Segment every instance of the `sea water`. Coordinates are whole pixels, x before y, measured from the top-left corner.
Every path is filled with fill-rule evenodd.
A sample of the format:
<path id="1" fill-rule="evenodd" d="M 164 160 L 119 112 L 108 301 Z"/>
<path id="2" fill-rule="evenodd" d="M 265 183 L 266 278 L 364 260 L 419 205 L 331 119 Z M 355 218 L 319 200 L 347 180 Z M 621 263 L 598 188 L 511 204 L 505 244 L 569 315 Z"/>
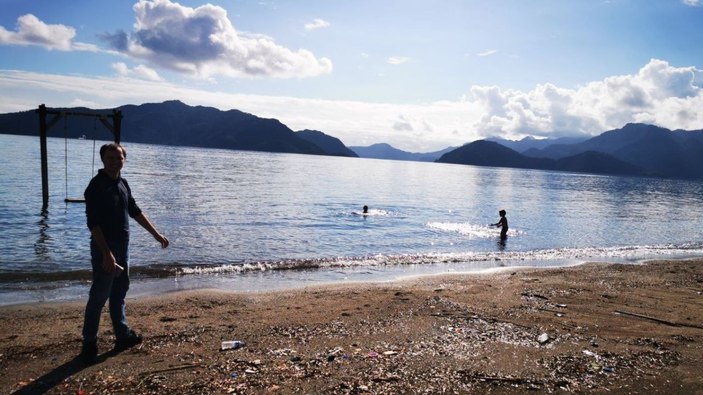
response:
<path id="1" fill-rule="evenodd" d="M 268 290 L 331 282 L 380 281 L 435 273 L 480 271 L 516 266 L 568 266 L 590 261 L 637 263 L 648 259 L 703 257 L 703 182 L 414 162 L 150 145 L 126 143 L 127 159 L 122 175 L 128 180 L 138 204 L 172 245 L 164 250 L 136 222 L 132 222 L 130 253 L 131 296 L 203 287 L 242 291 Z M 0 304 L 84 298 L 90 281 L 89 242 L 84 203 L 65 203 L 63 199 L 80 197 L 93 174 L 102 167 L 97 152 L 102 141 L 48 138 L 50 205 L 42 211 L 39 137 L 0 135 L 3 152 L 0 164 Z M 506 209 L 510 227 L 507 241 L 501 242 L 496 224 L 500 209 Z M 370 207 L 368 215 L 361 215 L 364 204 Z"/>

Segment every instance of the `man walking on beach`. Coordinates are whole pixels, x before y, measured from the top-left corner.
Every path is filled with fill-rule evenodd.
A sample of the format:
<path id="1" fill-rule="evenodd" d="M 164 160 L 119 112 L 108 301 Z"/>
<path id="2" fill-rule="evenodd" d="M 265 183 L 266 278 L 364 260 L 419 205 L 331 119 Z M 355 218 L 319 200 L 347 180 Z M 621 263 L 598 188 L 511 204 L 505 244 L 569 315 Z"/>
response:
<path id="1" fill-rule="evenodd" d="M 97 338 L 101 312 L 108 298 L 110 315 L 116 340 L 115 349 L 120 351 L 141 343 L 142 338 L 129 328 L 125 315 L 125 299 L 129 286 L 128 248 L 129 240 L 129 217 L 133 218 L 145 229 L 165 248 L 169 245 L 168 239 L 158 232 L 154 226 L 136 204 L 127 181 L 119 175 L 125 161 L 127 151 L 118 144 L 104 144 L 99 151 L 104 166 L 91 181 L 85 191 L 87 225 L 91 233 L 91 241 L 90 245 L 93 280 L 85 312 L 81 357 L 85 363 L 91 364 L 97 361 Z"/>

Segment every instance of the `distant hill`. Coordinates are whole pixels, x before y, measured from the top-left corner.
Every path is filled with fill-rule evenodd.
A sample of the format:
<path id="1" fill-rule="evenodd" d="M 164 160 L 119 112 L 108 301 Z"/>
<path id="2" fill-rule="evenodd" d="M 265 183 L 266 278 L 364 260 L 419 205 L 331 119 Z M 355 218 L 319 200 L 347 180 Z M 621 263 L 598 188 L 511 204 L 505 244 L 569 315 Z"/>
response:
<path id="1" fill-rule="evenodd" d="M 643 174 L 643 169 L 639 167 L 622 161 L 607 154 L 593 151 L 587 151 L 573 156 L 557 159 L 555 165 L 555 169 L 562 171 L 567 171 L 587 173 L 600 174 L 639 175 Z"/>
<path id="2" fill-rule="evenodd" d="M 522 168 L 545 169 L 551 169 L 554 165 L 554 161 L 549 159 L 533 158 L 523 155 L 514 150 L 492 141 L 479 140 L 460 147 L 441 156 L 436 162 L 484 166 Z"/>
<path id="3" fill-rule="evenodd" d="M 236 110 L 223 111 L 210 107 L 190 106 L 178 101 L 168 101 L 161 103 L 151 103 L 139 105 L 127 105 L 117 108 L 123 112 L 122 131 L 122 141 L 142 143 L 258 151 L 295 153 L 325 155 L 338 155 L 337 148 L 333 154 L 307 139 L 302 138 L 278 120 L 262 118 Z M 109 139 L 112 137 L 100 123 L 89 117 L 71 117 L 61 121 L 50 129 L 48 136 L 76 138 L 82 135 L 92 139 L 95 130 L 99 138 Z M 38 135 L 38 117 L 34 110 L 16 113 L 0 114 L 0 133 L 30 135 Z M 103 113 L 108 112 L 82 108 L 58 109 L 59 110 Z"/>
<path id="4" fill-rule="evenodd" d="M 450 147 L 439 151 L 424 153 L 413 153 L 404 151 L 397 149 L 386 143 L 381 143 L 368 146 L 354 146 L 350 147 L 360 158 L 366 158 L 396 160 L 419 161 L 433 162 L 445 153 L 455 149 L 455 147 Z"/>
<path id="5" fill-rule="evenodd" d="M 350 157 L 359 157 L 356 153 L 347 147 L 338 139 L 319 131 L 308 129 L 296 132 L 297 136 L 307 141 L 314 143 L 325 151 L 327 155 Z"/>
<path id="6" fill-rule="evenodd" d="M 493 137 L 487 138 L 484 140 L 495 142 L 521 153 L 524 153 L 529 150 L 538 150 L 543 149 L 551 145 L 560 144 L 573 144 L 582 142 L 588 139 L 590 137 L 570 137 L 552 138 L 538 139 L 531 136 L 528 136 L 518 141 L 505 139 L 498 137 Z"/>
<path id="7" fill-rule="evenodd" d="M 583 142 L 575 144 L 562 144 L 552 145 L 540 150 L 529 150 L 524 153 L 532 157 L 557 159 L 576 155 L 588 151 L 592 151 L 604 153 L 641 168 L 649 175 L 676 178 L 703 178 L 703 130 L 694 131 L 672 130 L 652 125 L 630 123 L 619 129 L 610 130 Z"/>
<path id="8" fill-rule="evenodd" d="M 641 168 L 624 162 L 606 154 L 590 151 L 557 160 L 548 158 L 537 158 L 529 157 L 495 142 L 483 140 L 479 140 L 463 146 L 442 156 L 436 162 L 484 166 L 519 168 L 550 170 L 604 174 L 639 175 L 643 173 Z"/>

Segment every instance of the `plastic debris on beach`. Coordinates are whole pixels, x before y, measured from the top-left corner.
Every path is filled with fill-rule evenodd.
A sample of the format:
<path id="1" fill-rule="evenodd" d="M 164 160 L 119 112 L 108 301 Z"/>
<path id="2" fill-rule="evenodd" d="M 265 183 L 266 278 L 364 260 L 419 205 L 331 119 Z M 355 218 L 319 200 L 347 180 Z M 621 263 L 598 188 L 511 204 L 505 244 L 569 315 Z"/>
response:
<path id="1" fill-rule="evenodd" d="M 546 333 L 542 333 L 537 339 L 537 341 L 541 344 L 545 344 L 550 340 L 550 336 Z"/>
<path id="2" fill-rule="evenodd" d="M 239 340 L 234 340 L 232 341 L 222 341 L 221 344 L 220 349 L 221 351 L 230 350 L 235 350 L 243 347 L 247 344 L 243 341 Z"/>

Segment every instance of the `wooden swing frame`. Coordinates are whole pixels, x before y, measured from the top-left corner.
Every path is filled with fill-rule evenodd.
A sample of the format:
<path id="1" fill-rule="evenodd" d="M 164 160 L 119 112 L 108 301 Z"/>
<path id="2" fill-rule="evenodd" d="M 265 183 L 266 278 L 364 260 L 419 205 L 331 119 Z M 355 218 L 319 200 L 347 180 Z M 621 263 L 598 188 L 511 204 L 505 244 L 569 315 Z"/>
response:
<path id="1" fill-rule="evenodd" d="M 63 116 L 82 116 L 98 118 L 105 127 L 113 134 L 115 143 L 119 145 L 121 137 L 121 128 L 122 114 L 121 110 L 113 109 L 111 113 L 107 114 L 69 111 L 63 111 L 47 109 L 45 105 L 41 104 L 36 111 L 39 117 L 39 130 L 40 140 L 41 162 L 43 210 L 47 208 L 49 197 L 47 139 L 48 130 L 58 122 Z M 83 202 L 83 199 L 68 199 L 67 197 L 66 202 Z M 47 123 L 47 115 L 55 115 Z M 112 124 L 107 120 L 111 118 Z"/>

